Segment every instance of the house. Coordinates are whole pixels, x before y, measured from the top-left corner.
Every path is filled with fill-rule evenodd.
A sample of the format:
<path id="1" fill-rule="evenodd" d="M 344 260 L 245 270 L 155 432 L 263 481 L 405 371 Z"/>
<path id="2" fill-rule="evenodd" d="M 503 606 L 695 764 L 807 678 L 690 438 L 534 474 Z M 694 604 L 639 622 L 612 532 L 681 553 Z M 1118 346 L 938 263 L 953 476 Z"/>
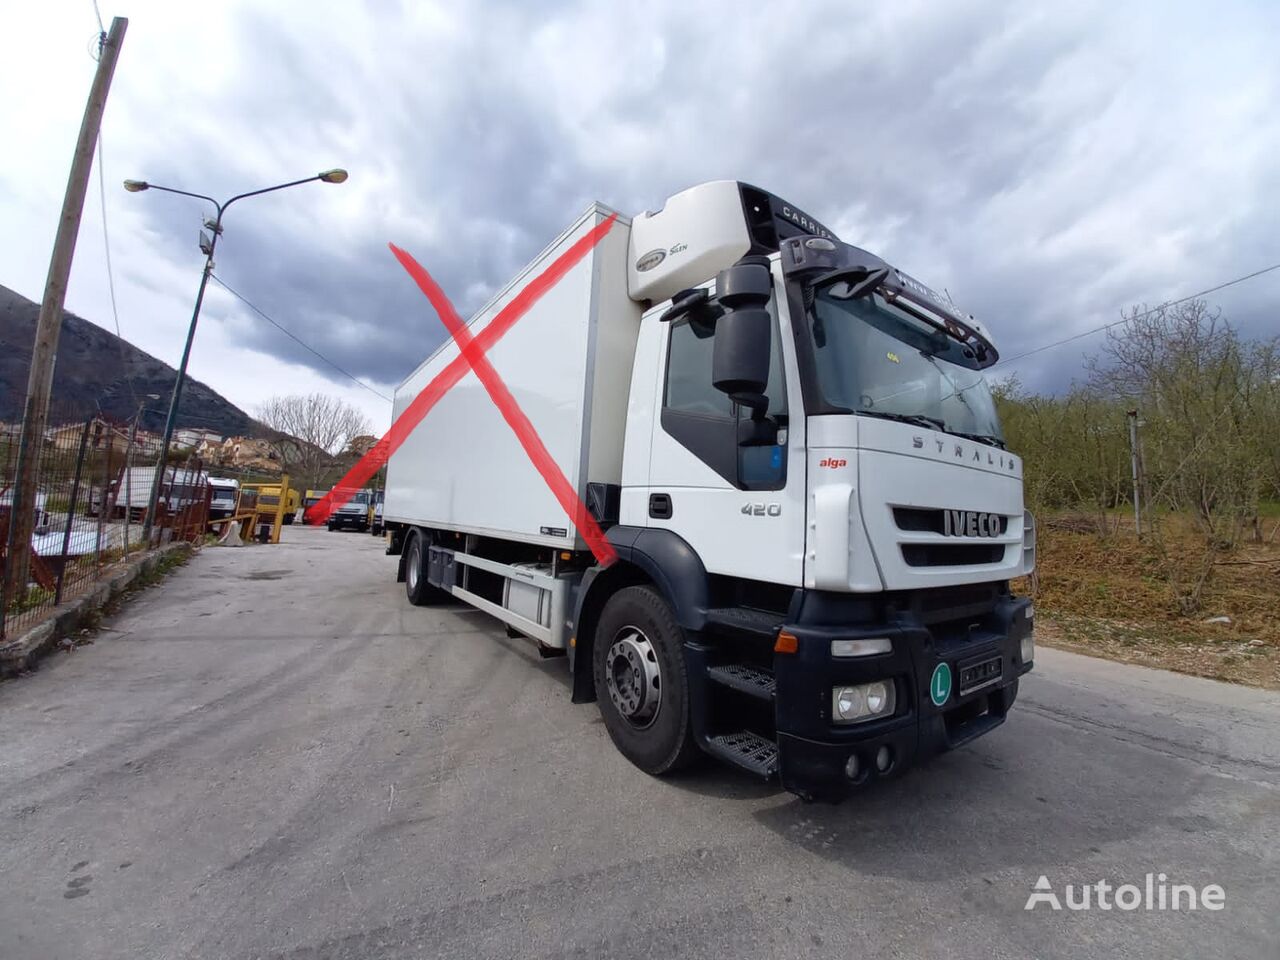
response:
<path id="1" fill-rule="evenodd" d="M 122 424 L 114 424 L 96 416 L 90 423 L 86 450 L 124 454 L 129 447 L 129 426 Z M 69 451 L 78 450 L 84 432 L 85 422 L 69 422 L 46 431 L 46 439 L 55 449 Z"/>
<path id="2" fill-rule="evenodd" d="M 198 449 L 202 441 L 206 441 L 210 443 L 219 443 L 223 442 L 223 436 L 216 431 L 203 428 L 178 428 L 173 431 L 172 442 L 174 446 L 194 449 Z"/>
<path id="3" fill-rule="evenodd" d="M 196 452 L 205 462 L 218 465 L 274 473 L 280 472 L 279 454 L 267 441 L 248 437 L 230 437 L 218 443 L 204 441 L 196 448 Z"/>

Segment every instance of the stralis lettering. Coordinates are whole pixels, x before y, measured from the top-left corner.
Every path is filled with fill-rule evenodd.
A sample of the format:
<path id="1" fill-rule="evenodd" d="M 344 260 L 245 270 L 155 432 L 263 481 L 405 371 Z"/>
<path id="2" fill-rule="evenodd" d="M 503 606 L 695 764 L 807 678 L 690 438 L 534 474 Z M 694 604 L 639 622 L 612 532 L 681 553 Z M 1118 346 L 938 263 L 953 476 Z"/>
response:
<path id="1" fill-rule="evenodd" d="M 953 454 L 955 458 L 999 468 L 1014 472 L 1017 462 L 1015 457 L 985 446 L 975 447 L 972 451 L 966 452 L 966 448 L 959 443 L 953 445 Z M 947 447 L 947 442 L 940 439 L 933 439 L 938 455 L 944 455 Z M 913 436 L 912 441 L 912 449 L 924 449 L 926 444 L 922 436 Z"/>

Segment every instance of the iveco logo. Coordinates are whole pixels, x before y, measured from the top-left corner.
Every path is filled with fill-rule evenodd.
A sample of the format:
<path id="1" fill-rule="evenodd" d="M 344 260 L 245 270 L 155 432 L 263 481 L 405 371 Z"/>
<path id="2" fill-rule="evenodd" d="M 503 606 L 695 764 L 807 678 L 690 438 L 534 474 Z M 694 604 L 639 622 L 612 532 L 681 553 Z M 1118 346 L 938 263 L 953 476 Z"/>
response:
<path id="1" fill-rule="evenodd" d="M 645 272 L 657 267 L 666 257 L 668 252 L 664 249 L 655 249 L 640 257 L 636 262 L 635 267 L 638 272 Z"/>
<path id="2" fill-rule="evenodd" d="M 950 536 L 983 537 L 999 537 L 1002 532 L 1002 516 L 997 514 L 948 509 L 943 511 L 944 517 L 944 534 Z"/>

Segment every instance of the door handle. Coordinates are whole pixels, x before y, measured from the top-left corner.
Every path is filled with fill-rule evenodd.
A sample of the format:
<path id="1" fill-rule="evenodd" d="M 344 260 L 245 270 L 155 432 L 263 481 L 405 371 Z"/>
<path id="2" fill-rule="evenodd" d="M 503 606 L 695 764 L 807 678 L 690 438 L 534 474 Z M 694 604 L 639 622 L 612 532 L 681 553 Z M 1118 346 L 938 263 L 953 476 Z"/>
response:
<path id="1" fill-rule="evenodd" d="M 649 500 L 649 517 L 656 519 L 669 519 L 672 517 L 673 509 L 670 495 L 665 493 L 655 493 L 650 495 Z"/>

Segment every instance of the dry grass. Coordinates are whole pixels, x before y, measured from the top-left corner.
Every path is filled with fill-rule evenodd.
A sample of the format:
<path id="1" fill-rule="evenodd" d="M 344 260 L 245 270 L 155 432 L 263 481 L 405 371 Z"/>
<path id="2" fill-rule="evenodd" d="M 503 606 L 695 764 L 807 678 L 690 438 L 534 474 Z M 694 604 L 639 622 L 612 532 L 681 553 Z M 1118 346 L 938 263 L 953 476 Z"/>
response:
<path id="1" fill-rule="evenodd" d="M 1232 552 L 1210 548 L 1189 524 L 1170 518 L 1163 521 L 1160 536 L 1137 539 L 1129 529 L 1101 536 L 1078 517 L 1049 517 L 1040 522 L 1036 584 L 1018 584 L 1036 595 L 1040 641 L 1105 657 L 1260 686 L 1280 688 L 1280 544 L 1248 544 Z M 1230 617 L 1229 623 L 1207 621 L 1220 617 Z"/>

